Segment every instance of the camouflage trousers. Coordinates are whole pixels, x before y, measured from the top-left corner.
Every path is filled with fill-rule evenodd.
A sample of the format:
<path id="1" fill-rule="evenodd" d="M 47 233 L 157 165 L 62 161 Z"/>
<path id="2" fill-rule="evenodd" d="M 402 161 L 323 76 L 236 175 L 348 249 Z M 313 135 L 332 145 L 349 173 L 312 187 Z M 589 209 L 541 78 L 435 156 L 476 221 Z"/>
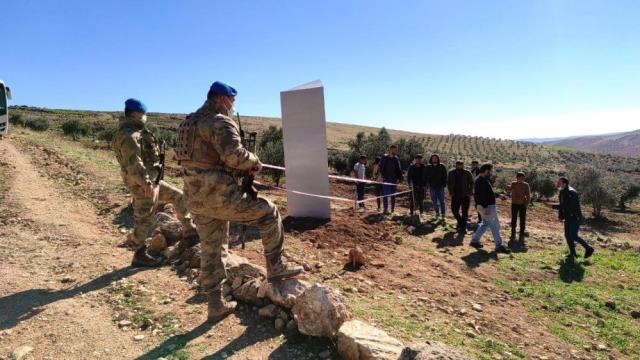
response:
<path id="1" fill-rule="evenodd" d="M 133 199 L 133 210 L 135 222 L 133 237 L 136 247 L 142 246 L 150 231 L 153 225 L 153 218 L 157 210 L 159 204 L 171 203 L 173 205 L 177 215 L 183 226 L 183 237 L 196 235 L 196 230 L 191 218 L 185 206 L 183 192 L 177 188 L 163 181 L 160 181 L 157 198 L 145 197 L 142 186 L 134 186 L 129 189 L 131 191 Z"/>
<path id="2" fill-rule="evenodd" d="M 200 278 L 202 289 L 206 292 L 214 290 L 226 280 L 226 273 L 224 262 L 229 234 L 229 221 L 236 223 L 257 227 L 261 235 L 265 256 L 280 254 L 283 248 L 284 234 L 280 213 L 275 205 L 271 201 L 259 196 L 256 200 L 242 192 L 234 177 L 222 171 L 208 172 L 198 174 L 187 171 L 184 181 L 184 190 L 187 207 L 194 217 L 201 243 L 201 273 Z"/>

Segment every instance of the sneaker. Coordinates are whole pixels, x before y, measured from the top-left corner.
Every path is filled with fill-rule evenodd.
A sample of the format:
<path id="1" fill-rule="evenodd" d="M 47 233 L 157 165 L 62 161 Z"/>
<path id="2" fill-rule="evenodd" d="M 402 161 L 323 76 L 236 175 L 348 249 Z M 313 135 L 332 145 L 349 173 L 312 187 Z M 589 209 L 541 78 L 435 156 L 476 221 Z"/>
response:
<path id="1" fill-rule="evenodd" d="M 502 245 L 495 249 L 495 251 L 496 253 L 509 254 L 511 253 L 511 251 Z"/>
<path id="2" fill-rule="evenodd" d="M 594 252 L 594 248 L 592 247 L 590 247 L 586 249 L 585 252 L 584 258 L 586 259 L 592 256 Z"/>
<path id="3" fill-rule="evenodd" d="M 480 242 L 472 241 L 470 244 L 470 246 L 476 248 L 476 249 L 480 249 L 484 247 L 483 246 Z"/>

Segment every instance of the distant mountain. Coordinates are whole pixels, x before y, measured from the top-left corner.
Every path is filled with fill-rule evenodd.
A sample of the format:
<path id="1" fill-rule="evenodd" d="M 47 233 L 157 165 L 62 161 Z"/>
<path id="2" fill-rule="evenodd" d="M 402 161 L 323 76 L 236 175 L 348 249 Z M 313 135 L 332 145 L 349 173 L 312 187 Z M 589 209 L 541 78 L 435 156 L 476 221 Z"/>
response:
<path id="1" fill-rule="evenodd" d="M 562 140 L 567 138 L 560 137 L 557 137 L 553 138 L 529 138 L 517 139 L 516 141 L 528 142 L 533 143 L 544 143 Z"/>
<path id="2" fill-rule="evenodd" d="M 611 134 L 586 136 L 574 137 L 547 141 L 543 142 L 548 145 L 574 148 L 580 150 L 607 153 L 625 156 L 640 157 L 640 129 L 635 131 Z"/>

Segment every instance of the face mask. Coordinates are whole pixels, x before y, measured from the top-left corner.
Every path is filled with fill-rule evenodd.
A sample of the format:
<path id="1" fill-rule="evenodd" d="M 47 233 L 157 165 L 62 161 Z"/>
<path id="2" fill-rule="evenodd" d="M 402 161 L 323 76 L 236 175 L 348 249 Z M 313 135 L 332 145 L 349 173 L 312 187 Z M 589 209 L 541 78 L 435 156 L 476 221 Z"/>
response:
<path id="1" fill-rule="evenodd" d="M 147 115 L 146 114 L 142 115 L 142 116 L 140 120 L 143 124 L 147 122 Z"/>
<path id="2" fill-rule="evenodd" d="M 231 107 L 228 111 L 228 116 L 234 116 L 236 113 L 236 109 L 234 104 L 233 103 Z"/>

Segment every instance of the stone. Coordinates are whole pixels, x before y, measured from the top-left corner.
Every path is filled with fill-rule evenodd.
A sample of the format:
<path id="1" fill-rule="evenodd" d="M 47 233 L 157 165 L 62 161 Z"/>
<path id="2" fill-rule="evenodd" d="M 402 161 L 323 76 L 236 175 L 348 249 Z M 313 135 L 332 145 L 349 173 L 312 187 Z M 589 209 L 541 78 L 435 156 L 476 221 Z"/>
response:
<path id="1" fill-rule="evenodd" d="M 132 325 L 132 322 L 128 320 L 122 320 L 117 323 L 117 325 L 120 327 L 127 327 Z"/>
<path id="2" fill-rule="evenodd" d="M 478 312 L 482 312 L 483 310 L 482 306 L 480 304 L 474 303 L 472 306 L 473 310 L 477 311 Z"/>
<path id="3" fill-rule="evenodd" d="M 442 343 L 433 341 L 425 341 L 427 342 L 413 344 L 408 346 L 403 349 L 399 359 L 397 360 L 470 360 L 471 358 L 463 352 Z"/>
<path id="4" fill-rule="evenodd" d="M 258 292 L 262 283 L 261 279 L 251 279 L 243 284 L 238 288 L 232 291 L 233 296 L 238 301 L 254 305 L 262 305 L 262 299 L 258 297 Z"/>
<path id="5" fill-rule="evenodd" d="M 298 328 L 297 323 L 296 321 L 292 319 L 293 320 L 288 321 L 286 325 L 286 331 L 291 334 L 294 334 L 298 332 Z"/>
<path id="6" fill-rule="evenodd" d="M 282 332 L 285 330 L 286 326 L 286 325 L 285 321 L 281 318 L 276 318 L 276 320 L 274 322 L 274 326 L 277 331 Z"/>
<path id="7" fill-rule="evenodd" d="M 231 285 L 231 288 L 234 289 L 238 289 L 242 284 L 242 278 L 238 277 L 236 277 L 233 281 Z"/>
<path id="8" fill-rule="evenodd" d="M 75 279 L 73 277 L 69 276 L 64 276 L 61 280 L 62 283 L 70 283 L 75 282 Z"/>
<path id="9" fill-rule="evenodd" d="M 606 307 L 612 310 L 615 310 L 616 308 L 616 302 L 614 300 L 610 299 L 606 301 L 605 304 Z"/>
<path id="10" fill-rule="evenodd" d="M 159 253 L 163 251 L 167 248 L 167 241 L 165 237 L 162 233 L 157 233 L 151 238 L 147 245 L 148 251 L 156 253 Z"/>
<path id="11" fill-rule="evenodd" d="M 143 335 L 136 335 L 132 338 L 136 341 L 140 341 L 144 339 L 146 337 Z"/>
<path id="12" fill-rule="evenodd" d="M 20 360 L 22 359 L 34 350 L 34 348 L 30 346 L 26 345 L 24 345 L 17 348 L 13 351 L 9 357 L 10 360 Z"/>
<path id="13" fill-rule="evenodd" d="M 359 266 L 362 266 L 366 264 L 366 258 L 363 251 L 360 247 L 356 246 L 356 247 L 350 250 L 349 253 L 348 258 L 349 264 L 350 264 L 355 268 Z"/>
<path id="14" fill-rule="evenodd" d="M 181 240 L 183 231 L 183 227 L 181 222 L 178 219 L 172 204 L 166 204 L 161 212 L 156 213 L 152 227 L 151 233 L 153 237 L 160 233 L 163 236 L 168 244 L 173 244 Z"/>
<path id="15" fill-rule="evenodd" d="M 260 287 L 257 296 L 260 298 L 267 298 L 279 306 L 289 309 L 295 305 L 297 298 L 310 288 L 311 286 L 308 282 L 294 278 L 290 279 L 275 281 L 264 281 Z"/>
<path id="16" fill-rule="evenodd" d="M 250 263 L 247 259 L 230 253 L 224 259 L 227 272 L 227 279 L 232 285 L 236 278 L 239 278 L 243 283 L 247 280 L 259 278 L 262 279 L 266 278 L 266 270 L 264 267 Z"/>
<path id="17" fill-rule="evenodd" d="M 271 318 L 275 318 L 278 314 L 279 312 L 279 308 L 274 304 L 269 304 L 269 305 L 262 307 L 258 312 L 259 316 Z"/>
<path id="18" fill-rule="evenodd" d="M 398 340 L 389 336 L 387 333 L 359 320 L 352 320 L 343 323 L 338 332 L 338 336 L 337 345 L 339 354 L 346 360 L 397 360 L 403 349 L 403 344 Z"/>
<path id="19" fill-rule="evenodd" d="M 293 316 L 297 323 L 299 331 L 304 334 L 312 336 L 327 337 L 331 338 L 335 337 L 342 324 L 347 321 L 352 319 L 352 313 L 346 303 L 345 297 L 335 290 L 319 284 L 315 284 L 298 297 L 296 302 L 292 309 Z"/>
<path id="20" fill-rule="evenodd" d="M 640 310 L 633 310 L 630 312 L 630 316 L 634 319 L 640 319 Z"/>

